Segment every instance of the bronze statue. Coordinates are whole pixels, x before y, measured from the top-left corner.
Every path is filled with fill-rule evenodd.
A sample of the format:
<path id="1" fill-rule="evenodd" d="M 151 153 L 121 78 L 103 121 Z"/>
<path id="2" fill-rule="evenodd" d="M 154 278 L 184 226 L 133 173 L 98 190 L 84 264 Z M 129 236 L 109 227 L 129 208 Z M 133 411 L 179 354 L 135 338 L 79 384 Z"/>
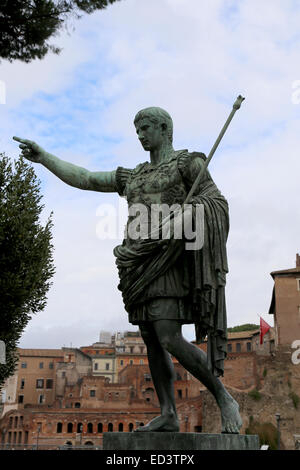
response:
<path id="1" fill-rule="evenodd" d="M 153 204 L 182 205 L 187 199 L 192 208 L 191 215 L 194 221 L 194 208 L 202 203 L 204 207 L 204 243 L 202 249 L 186 250 L 183 239 L 171 239 L 145 237 L 137 239 L 126 236 L 122 244 L 114 249 L 120 278 L 119 288 L 122 292 L 125 308 L 128 313 L 130 322 L 139 326 L 147 349 L 150 370 L 161 408 L 161 414 L 144 426 L 137 427 L 136 432 L 162 431 L 179 432 L 179 422 L 176 410 L 173 385 L 174 371 L 170 353 L 213 394 L 220 409 L 222 421 L 222 433 L 238 433 L 242 425 L 238 404 L 227 391 L 218 377 L 223 375 L 226 354 L 227 332 L 225 297 L 225 288 L 227 267 L 226 242 L 229 228 L 228 203 L 219 191 L 206 167 L 208 162 L 204 154 L 185 150 L 175 151 L 172 144 L 173 127 L 171 118 L 167 112 L 157 107 L 150 107 L 137 112 L 134 122 L 138 137 L 144 149 L 150 153 L 150 162 L 140 163 L 134 170 L 120 167 L 110 172 L 92 172 L 61 160 L 45 151 L 33 141 L 13 137 L 21 143 L 22 155 L 32 162 L 41 163 L 64 182 L 80 189 L 104 192 L 116 192 L 127 198 L 129 209 L 135 204 L 141 204 L 150 210 Z M 181 325 L 195 323 L 197 340 L 207 338 L 207 354 L 196 346 L 182 338 Z M 128 226 L 133 219 L 129 215 Z M 189 193 L 193 186 L 193 194 Z"/>

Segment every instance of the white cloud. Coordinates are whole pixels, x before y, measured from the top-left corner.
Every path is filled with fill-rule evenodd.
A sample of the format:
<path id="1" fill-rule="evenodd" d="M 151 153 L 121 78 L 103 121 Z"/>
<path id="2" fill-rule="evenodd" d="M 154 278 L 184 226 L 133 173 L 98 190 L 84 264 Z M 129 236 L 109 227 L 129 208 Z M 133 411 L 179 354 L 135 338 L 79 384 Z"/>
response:
<path id="1" fill-rule="evenodd" d="M 133 122 L 134 114 L 143 107 L 157 105 L 167 109 L 174 119 L 174 139 L 176 148 L 187 148 L 208 153 L 238 94 L 245 94 L 246 100 L 236 115 L 211 164 L 211 172 L 230 204 L 231 228 L 228 243 L 229 267 L 227 291 L 228 325 L 259 321 L 257 315 L 267 312 L 271 295 L 272 280 L 268 273 L 275 269 L 293 267 L 296 252 L 300 251 L 299 240 L 300 221 L 297 196 L 300 161 L 298 157 L 299 115 L 300 107 L 292 103 L 292 83 L 300 77 L 300 66 L 298 58 L 300 9 L 297 2 L 286 0 L 257 0 L 200 2 L 196 0 L 125 0 L 79 21 L 70 37 L 63 35 L 55 41 L 65 47 L 60 56 L 51 56 L 31 64 L 2 63 L 0 77 L 8 82 L 8 105 L 0 105 L 1 147 L 13 156 L 17 154 L 16 146 L 10 139 L 15 134 L 35 139 L 48 150 L 65 159 L 94 170 L 110 170 L 119 165 L 130 167 L 148 159 L 137 143 Z M 118 196 L 79 191 L 66 186 L 42 168 L 36 166 L 38 175 L 42 179 L 46 205 L 45 214 L 53 209 L 55 216 L 55 256 L 57 272 L 45 312 L 34 318 L 24 334 L 23 344 L 35 346 L 43 340 L 46 347 L 59 347 L 65 334 L 65 343 L 94 342 L 100 329 L 129 329 L 118 288 L 118 279 L 111 248 L 119 242 L 99 242 L 96 236 L 97 208 L 100 202 L 117 204 Z M 193 337 L 191 326 L 186 328 L 189 339 Z"/>

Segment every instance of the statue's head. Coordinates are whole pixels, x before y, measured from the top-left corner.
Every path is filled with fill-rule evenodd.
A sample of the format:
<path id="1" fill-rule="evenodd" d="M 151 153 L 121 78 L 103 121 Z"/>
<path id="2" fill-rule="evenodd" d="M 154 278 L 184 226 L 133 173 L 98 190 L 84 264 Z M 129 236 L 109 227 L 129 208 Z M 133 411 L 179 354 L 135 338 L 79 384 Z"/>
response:
<path id="1" fill-rule="evenodd" d="M 159 107 L 149 107 L 139 111 L 136 115 L 134 121 L 135 127 L 142 120 L 147 119 L 151 122 L 157 127 L 161 127 L 165 132 L 169 143 L 172 144 L 173 138 L 173 122 L 171 117 L 168 112 L 163 109 Z"/>

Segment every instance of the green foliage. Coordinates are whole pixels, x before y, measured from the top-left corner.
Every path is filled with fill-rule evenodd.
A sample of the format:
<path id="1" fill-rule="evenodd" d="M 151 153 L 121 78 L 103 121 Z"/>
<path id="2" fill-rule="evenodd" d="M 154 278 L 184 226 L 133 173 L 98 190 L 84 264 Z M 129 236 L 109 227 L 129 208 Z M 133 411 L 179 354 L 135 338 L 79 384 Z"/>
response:
<path id="1" fill-rule="evenodd" d="M 277 450 L 277 430 L 275 426 L 271 423 L 259 423 L 253 420 L 253 416 L 250 420 L 248 429 L 246 427 L 245 434 L 259 435 L 260 445 L 269 445 L 270 450 Z M 280 448 L 283 448 L 282 443 Z"/>
<path id="2" fill-rule="evenodd" d="M 249 396 L 256 401 L 258 401 L 262 398 L 262 394 L 256 389 L 254 389 L 249 392 L 248 393 Z"/>
<path id="3" fill-rule="evenodd" d="M 82 12 L 89 14 L 99 9 L 104 9 L 110 4 L 119 0 L 9 0 L 5 0 L 0 2 L 0 19 L 1 23 L 0 38 L 0 57 L 11 61 L 18 59 L 27 62 L 37 58 L 41 59 L 50 51 L 57 54 L 62 50 L 53 45 L 49 44 L 48 39 L 57 35 L 59 31 L 70 17 L 80 18 Z"/>
<path id="4" fill-rule="evenodd" d="M 40 185 L 32 167 L 21 158 L 13 163 L 4 154 L 0 154 L 0 293 L 0 339 L 6 343 L 6 364 L 0 364 L 0 388 L 6 378 L 13 373 L 17 359 L 16 352 L 17 343 L 32 314 L 36 313 L 44 309 L 46 304 L 46 295 L 51 285 L 50 280 L 54 273 L 51 242 L 52 236 L 51 231 L 52 225 L 51 214 L 44 227 L 39 222 L 43 206 L 41 202 Z"/>
<path id="5" fill-rule="evenodd" d="M 291 399 L 296 410 L 297 408 L 298 410 L 298 407 L 300 399 L 299 397 L 295 392 L 291 391 L 289 394 L 289 396 Z"/>
<path id="6" fill-rule="evenodd" d="M 255 324 L 242 324 L 244 325 L 240 325 L 233 327 L 231 327 L 226 330 L 229 332 L 236 332 L 249 331 L 256 330 L 260 328 L 260 326 Z"/>

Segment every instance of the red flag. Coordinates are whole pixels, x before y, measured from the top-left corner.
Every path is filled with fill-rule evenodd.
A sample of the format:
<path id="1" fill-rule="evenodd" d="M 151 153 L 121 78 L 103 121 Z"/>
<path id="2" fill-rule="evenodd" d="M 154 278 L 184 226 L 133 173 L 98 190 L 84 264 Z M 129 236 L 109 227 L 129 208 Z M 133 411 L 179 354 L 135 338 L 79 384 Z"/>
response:
<path id="1" fill-rule="evenodd" d="M 263 339 L 264 335 L 268 332 L 271 327 L 271 326 L 260 317 L 260 344 L 263 344 Z"/>

